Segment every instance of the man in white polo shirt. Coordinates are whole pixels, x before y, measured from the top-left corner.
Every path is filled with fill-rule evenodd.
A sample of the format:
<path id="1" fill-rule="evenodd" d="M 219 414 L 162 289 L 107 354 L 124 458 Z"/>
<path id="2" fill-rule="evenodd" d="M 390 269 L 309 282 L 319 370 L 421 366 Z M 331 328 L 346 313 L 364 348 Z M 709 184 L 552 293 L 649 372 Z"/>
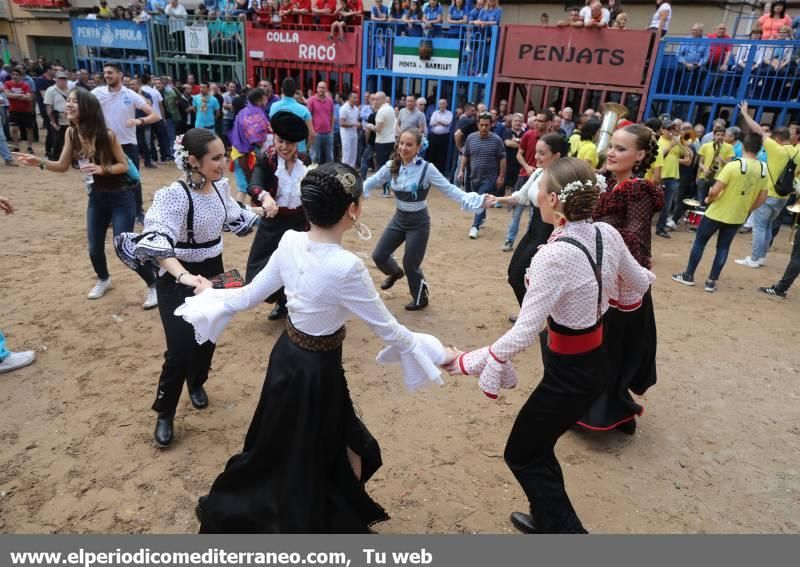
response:
<path id="1" fill-rule="evenodd" d="M 375 93 L 376 104 L 378 108 L 374 125 L 367 124 L 367 128 L 375 131 L 376 137 L 374 146 L 376 159 L 377 168 L 379 169 L 388 161 L 395 146 L 395 133 L 396 117 L 393 107 L 388 103 L 386 94 L 380 91 Z"/>
<path id="2" fill-rule="evenodd" d="M 139 156 L 136 135 L 136 125 L 153 124 L 161 119 L 143 97 L 122 85 L 123 74 L 120 66 L 115 63 L 106 63 L 103 73 L 106 85 L 95 88 L 92 92 L 101 104 L 107 127 L 113 132 L 119 141 L 125 154 L 139 168 Z M 137 221 L 143 223 L 144 215 L 141 184 L 137 183 L 135 191 L 137 203 Z M 136 108 L 145 113 L 146 117 L 136 119 L 135 114 Z"/>

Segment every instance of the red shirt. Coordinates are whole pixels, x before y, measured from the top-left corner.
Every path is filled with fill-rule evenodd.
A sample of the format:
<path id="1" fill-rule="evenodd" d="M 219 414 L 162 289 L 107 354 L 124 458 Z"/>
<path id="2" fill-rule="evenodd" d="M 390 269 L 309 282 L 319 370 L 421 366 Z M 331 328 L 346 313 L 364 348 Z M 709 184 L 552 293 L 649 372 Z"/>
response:
<path id="1" fill-rule="evenodd" d="M 318 15 L 320 25 L 329 26 L 338 19 L 333 13 L 336 9 L 336 4 L 335 0 L 314 0 L 314 7 L 317 9 L 323 9 L 327 8 L 331 10 L 331 15 Z"/>
<path id="2" fill-rule="evenodd" d="M 363 5 L 362 0 L 348 0 L 348 10 L 355 13 L 349 18 L 348 18 L 347 24 L 358 25 L 362 24 L 363 14 Z"/>
<path id="3" fill-rule="evenodd" d="M 192 95 L 199 95 L 201 92 L 201 88 L 199 84 L 195 84 L 191 86 L 191 89 Z"/>
<path id="4" fill-rule="evenodd" d="M 302 24 L 310 24 L 313 22 L 310 14 L 311 6 L 311 0 L 292 0 L 292 5 L 294 9 L 307 10 L 309 11 L 309 14 L 305 14 L 297 15 L 297 23 Z"/>
<path id="5" fill-rule="evenodd" d="M 10 112 L 33 112 L 33 100 L 13 99 L 15 98 L 8 98 Z M 21 94 L 26 94 L 31 93 L 30 88 L 26 82 L 14 82 L 10 80 L 5 82 L 6 93 Z"/>
<path id="6" fill-rule="evenodd" d="M 709 64 L 711 65 L 718 66 L 726 62 L 727 55 L 732 51 L 732 44 L 715 44 L 709 46 Z M 711 39 L 730 39 L 731 36 L 727 35 L 718 36 L 715 32 L 706 36 Z"/>
<path id="7" fill-rule="evenodd" d="M 523 152 L 526 163 L 530 166 L 535 168 L 537 167 L 537 163 L 535 155 L 536 147 L 539 137 L 538 131 L 534 129 L 530 129 L 525 132 L 520 140 L 520 148 Z M 528 177 L 528 174 L 524 167 L 521 167 L 519 177 Z"/>

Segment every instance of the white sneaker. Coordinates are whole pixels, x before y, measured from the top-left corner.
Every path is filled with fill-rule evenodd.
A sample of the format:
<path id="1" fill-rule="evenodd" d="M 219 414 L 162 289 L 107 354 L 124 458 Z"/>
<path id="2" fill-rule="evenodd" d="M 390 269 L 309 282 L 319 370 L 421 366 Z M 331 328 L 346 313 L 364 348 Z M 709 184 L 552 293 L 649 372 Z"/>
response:
<path id="1" fill-rule="evenodd" d="M 668 219 L 666 223 L 666 227 L 671 230 L 673 231 L 676 230 L 676 224 L 674 220 L 672 219 Z"/>
<path id="2" fill-rule="evenodd" d="M 469 238 L 472 239 L 477 239 L 479 234 L 479 231 L 477 227 L 472 227 L 469 232 Z"/>
<path id="3" fill-rule="evenodd" d="M 24 367 L 34 362 L 36 355 L 35 351 L 27 351 L 23 352 L 11 352 L 0 364 L 0 374 L 12 371 L 16 369 Z"/>
<path id="4" fill-rule="evenodd" d="M 146 310 L 156 307 L 158 304 L 158 300 L 157 293 L 155 285 L 148 287 L 147 295 L 145 300 L 142 307 Z"/>
<path id="5" fill-rule="evenodd" d="M 735 260 L 735 263 L 752 268 L 759 268 L 763 265 L 758 260 L 754 260 L 749 256 L 743 259 L 739 259 Z"/>
<path id="6" fill-rule="evenodd" d="M 105 293 L 111 286 L 111 277 L 105 280 L 98 279 L 95 285 L 89 293 L 88 295 L 88 299 L 98 299 L 102 297 Z"/>

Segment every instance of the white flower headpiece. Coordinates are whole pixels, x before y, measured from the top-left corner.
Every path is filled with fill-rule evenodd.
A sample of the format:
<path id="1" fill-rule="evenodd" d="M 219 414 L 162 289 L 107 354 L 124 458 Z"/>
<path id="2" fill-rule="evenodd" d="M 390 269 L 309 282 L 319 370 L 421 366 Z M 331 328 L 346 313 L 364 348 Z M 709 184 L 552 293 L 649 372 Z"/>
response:
<path id="1" fill-rule="evenodd" d="M 605 177 L 597 173 L 595 181 L 588 180 L 584 182 L 578 181 L 573 181 L 565 185 L 564 187 L 558 195 L 559 201 L 564 204 L 572 194 L 595 187 L 602 193 L 607 190 L 607 183 Z"/>
<path id="2" fill-rule="evenodd" d="M 185 165 L 189 155 L 188 151 L 183 147 L 182 143 L 183 135 L 180 135 L 175 138 L 173 149 L 174 161 L 177 167 L 181 171 L 185 171 Z"/>

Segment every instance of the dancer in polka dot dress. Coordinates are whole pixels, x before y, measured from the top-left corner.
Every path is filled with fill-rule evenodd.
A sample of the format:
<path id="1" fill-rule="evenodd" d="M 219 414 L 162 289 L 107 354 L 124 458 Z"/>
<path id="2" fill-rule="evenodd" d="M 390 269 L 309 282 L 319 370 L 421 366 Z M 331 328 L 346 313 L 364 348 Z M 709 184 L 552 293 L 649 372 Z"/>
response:
<path id="1" fill-rule="evenodd" d="M 156 263 L 161 270 L 156 284 L 159 301 L 159 309 L 167 344 L 165 359 L 152 409 L 158 413 L 154 437 L 157 446 L 166 447 L 173 441 L 173 419 L 185 381 L 194 408 L 203 409 L 209 404 L 205 388 L 214 352 L 214 343 L 196 344 L 193 327 L 173 312 L 205 278 L 211 278 L 224 272 L 222 231 L 229 231 L 239 236 L 249 233 L 263 211 L 259 208 L 251 210 L 243 207 L 231 198 L 227 181 L 223 176 L 226 164 L 224 144 L 217 136 L 205 129 L 191 129 L 175 144 L 176 164 L 184 173 L 178 181 L 156 192 L 152 205 L 146 214 L 143 234 L 124 233 L 115 238 L 115 245 L 119 258 L 131 268 Z"/>
<path id="2" fill-rule="evenodd" d="M 584 428 L 600 431 L 616 429 L 628 434 L 634 434 L 636 426 L 636 416 L 642 415 L 643 409 L 633 398 L 631 392 L 641 395 L 656 382 L 656 361 L 657 333 L 651 291 L 647 290 L 643 296 L 621 284 L 618 296 L 613 297 L 604 321 L 605 346 L 609 356 L 610 376 L 605 390 L 592 407 L 577 423 Z M 594 220 L 608 223 L 619 231 L 628 249 L 641 266 L 651 269 L 651 226 L 653 215 L 661 209 L 664 202 L 663 191 L 641 177 L 653 163 L 658 152 L 657 136 L 644 125 L 630 125 L 614 132 L 607 154 L 606 168 L 613 175 L 617 182 L 612 191 L 601 194 L 593 213 Z"/>
<path id="3" fill-rule="evenodd" d="M 564 158 L 554 162 L 543 175 L 537 199 L 543 221 L 556 225 L 548 243 L 533 257 L 527 276 L 527 291 L 516 323 L 509 331 L 490 346 L 466 353 L 457 352 L 445 367 L 452 374 L 480 375 L 479 386 L 488 397 L 495 398 L 501 388 L 514 388 L 516 379 L 510 360 L 539 339 L 542 345 L 544 376 L 517 416 L 506 446 L 504 457 L 530 501 L 531 514 L 515 512 L 511 517 L 512 524 L 523 533 L 586 533 L 567 495 L 561 470 L 554 452 L 555 443 L 589 408 L 604 389 L 608 375 L 606 355 L 603 345 L 603 316 L 621 286 L 643 295 L 656 277 L 639 265 L 627 249 L 619 233 L 606 223 L 591 223 L 591 213 L 603 185 L 585 161 L 574 158 Z"/>

